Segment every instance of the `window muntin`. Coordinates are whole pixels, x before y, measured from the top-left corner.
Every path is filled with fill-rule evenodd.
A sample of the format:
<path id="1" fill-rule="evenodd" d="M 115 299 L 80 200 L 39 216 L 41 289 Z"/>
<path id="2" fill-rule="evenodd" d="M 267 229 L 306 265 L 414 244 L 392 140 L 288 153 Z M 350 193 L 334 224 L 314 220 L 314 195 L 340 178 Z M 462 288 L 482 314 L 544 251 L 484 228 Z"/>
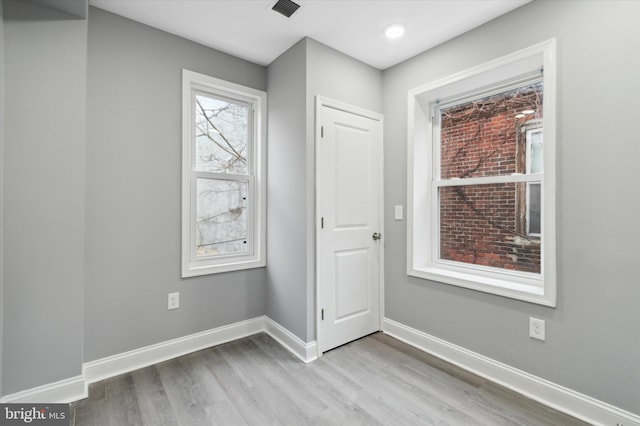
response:
<path id="1" fill-rule="evenodd" d="M 265 234 L 265 166 L 266 154 L 263 146 L 265 138 L 266 96 L 264 92 L 189 71 L 183 70 L 183 196 L 182 239 L 182 276 L 185 277 L 264 266 Z"/>
<path id="2" fill-rule="evenodd" d="M 408 116 L 407 273 L 412 276 L 550 306 L 555 306 L 556 289 L 555 234 L 555 95 L 556 82 L 555 61 L 555 41 L 551 40 L 410 90 Z M 484 264 L 473 260 L 474 252 L 463 261 L 451 260 L 440 237 L 447 219 L 440 221 L 447 206 L 440 203 L 440 197 L 459 195 L 460 189 L 472 196 L 471 190 L 491 187 L 509 188 L 510 220 L 505 227 L 511 235 L 512 242 L 531 248 L 539 247 L 539 259 L 526 266 L 512 262 L 493 264 L 485 260 Z M 515 157 L 512 145 L 507 151 L 504 146 L 490 158 L 483 161 L 450 161 L 456 154 L 440 144 L 440 110 L 489 99 L 493 96 L 529 85 L 539 85 L 543 91 L 538 102 L 542 107 L 514 111 L 515 125 L 508 131 L 515 134 Z M 544 135 L 544 148 L 535 141 L 527 154 L 526 131 L 540 129 Z M 497 217 L 484 213 L 485 221 L 491 220 L 500 226 L 505 212 L 499 212 Z M 492 208 L 497 204 L 495 197 L 488 196 L 482 208 Z M 514 254 L 520 261 L 526 253 L 519 249 L 517 253 L 502 253 L 506 258 Z M 459 207 L 471 209 L 461 197 L 458 201 Z M 484 235 L 470 240 L 487 239 Z M 463 226 L 454 222 L 453 226 Z"/>

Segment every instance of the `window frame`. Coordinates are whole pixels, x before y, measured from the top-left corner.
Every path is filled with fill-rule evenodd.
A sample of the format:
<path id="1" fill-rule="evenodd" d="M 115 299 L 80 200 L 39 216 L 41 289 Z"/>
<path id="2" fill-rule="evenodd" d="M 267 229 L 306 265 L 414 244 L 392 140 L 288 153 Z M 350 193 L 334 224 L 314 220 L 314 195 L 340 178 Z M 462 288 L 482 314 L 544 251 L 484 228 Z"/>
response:
<path id="1" fill-rule="evenodd" d="M 407 275 L 548 306 L 556 306 L 555 213 L 555 163 L 556 105 L 555 40 L 552 39 L 483 64 L 413 89 L 408 91 L 407 210 Z M 440 180 L 440 153 L 435 134 L 435 120 L 434 107 L 440 99 L 463 99 L 482 92 L 490 93 L 537 74 L 541 76 L 544 91 L 543 104 L 544 114 L 542 124 L 544 134 L 543 173 L 531 175 L 521 174 L 515 180 L 521 182 L 541 181 L 542 187 L 542 201 L 541 274 L 520 272 L 439 259 L 439 211 L 438 188 L 450 185 L 511 182 L 515 181 L 511 176 L 487 178 L 452 179 L 446 182 Z"/>
<path id="2" fill-rule="evenodd" d="M 266 266 L 266 109 L 267 96 L 266 92 L 188 70 L 183 69 L 182 74 L 182 217 L 181 274 L 183 278 L 262 267 Z M 246 104 L 249 109 L 249 139 L 247 149 L 247 174 L 197 171 L 195 165 L 196 138 L 195 133 L 195 100 L 196 94 Z M 198 179 L 221 180 L 247 182 L 247 236 L 248 246 L 246 252 L 203 257 L 196 257 L 196 244 L 197 184 Z"/>

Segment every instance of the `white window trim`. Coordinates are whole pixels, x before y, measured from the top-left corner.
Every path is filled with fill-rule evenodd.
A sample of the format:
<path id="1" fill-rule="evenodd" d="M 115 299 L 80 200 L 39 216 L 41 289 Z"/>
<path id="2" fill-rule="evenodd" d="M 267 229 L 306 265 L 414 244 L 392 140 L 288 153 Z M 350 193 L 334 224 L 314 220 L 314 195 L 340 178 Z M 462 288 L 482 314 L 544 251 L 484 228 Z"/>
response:
<path id="1" fill-rule="evenodd" d="M 182 78 L 182 227 L 181 264 L 182 278 L 262 267 L 266 266 L 266 110 L 267 94 L 262 91 L 183 69 Z M 194 115 L 192 97 L 195 91 L 242 101 L 251 104 L 253 111 L 253 142 L 249 150 L 248 160 L 251 164 L 253 173 L 249 176 L 220 174 L 220 179 L 249 181 L 249 233 L 248 240 L 252 243 L 247 253 L 198 259 L 194 257 L 196 204 L 195 180 L 201 173 L 193 171 L 194 155 L 193 119 Z M 211 173 L 205 173 L 210 178 Z"/>
<path id="2" fill-rule="evenodd" d="M 548 306 L 556 306 L 556 228 L 555 219 L 556 203 L 555 199 L 556 89 L 556 65 L 555 40 L 553 39 L 413 89 L 408 92 L 407 233 L 407 274 L 412 276 Z M 505 81 L 511 78 L 539 70 L 542 66 L 544 92 L 543 105 L 544 113 L 543 122 L 545 145 L 543 153 L 544 175 L 543 179 L 538 175 L 519 175 L 518 181 L 541 181 L 543 186 L 542 213 L 541 274 L 519 272 L 442 260 L 434 258 L 434 247 L 439 241 L 438 230 L 433 224 L 432 217 L 439 214 L 436 200 L 433 155 L 439 156 L 439 152 L 434 152 L 433 125 L 430 104 L 451 94 L 461 94 Z M 495 183 L 513 181 L 512 177 L 497 177 L 491 178 L 462 179 L 446 182 L 438 182 L 437 186 L 479 183 Z"/>

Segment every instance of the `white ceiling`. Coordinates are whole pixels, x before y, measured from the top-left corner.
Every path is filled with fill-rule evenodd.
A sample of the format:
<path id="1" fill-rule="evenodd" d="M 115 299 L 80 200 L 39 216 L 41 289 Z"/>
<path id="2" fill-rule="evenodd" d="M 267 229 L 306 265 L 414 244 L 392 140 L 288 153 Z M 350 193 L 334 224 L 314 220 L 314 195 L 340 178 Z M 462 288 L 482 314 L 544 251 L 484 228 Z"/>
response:
<path id="1" fill-rule="evenodd" d="M 90 0 L 91 5 L 262 65 L 267 65 L 302 38 L 307 36 L 380 69 L 385 69 L 450 39 L 527 3 L 532 0 L 295 0 L 302 7 L 289 19 L 271 10 L 277 0 Z M 392 24 L 403 24 L 407 29 L 403 38 L 392 40 L 386 39 L 383 34 L 385 28 Z"/>

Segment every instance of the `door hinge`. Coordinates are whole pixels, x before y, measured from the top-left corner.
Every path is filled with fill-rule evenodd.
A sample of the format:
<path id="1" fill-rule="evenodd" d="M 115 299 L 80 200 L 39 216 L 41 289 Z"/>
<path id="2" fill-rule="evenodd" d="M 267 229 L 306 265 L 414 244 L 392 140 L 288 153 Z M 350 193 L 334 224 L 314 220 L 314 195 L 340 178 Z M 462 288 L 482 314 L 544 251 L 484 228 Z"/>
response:
<path id="1" fill-rule="evenodd" d="M 325 228 L 324 227 L 324 219 L 325 218 L 321 217 L 321 229 Z"/>
<path id="2" fill-rule="evenodd" d="M 321 320 L 324 320 L 324 309 L 321 309 Z"/>
<path id="3" fill-rule="evenodd" d="M 324 137 L 324 126 L 321 126 L 321 138 Z"/>

